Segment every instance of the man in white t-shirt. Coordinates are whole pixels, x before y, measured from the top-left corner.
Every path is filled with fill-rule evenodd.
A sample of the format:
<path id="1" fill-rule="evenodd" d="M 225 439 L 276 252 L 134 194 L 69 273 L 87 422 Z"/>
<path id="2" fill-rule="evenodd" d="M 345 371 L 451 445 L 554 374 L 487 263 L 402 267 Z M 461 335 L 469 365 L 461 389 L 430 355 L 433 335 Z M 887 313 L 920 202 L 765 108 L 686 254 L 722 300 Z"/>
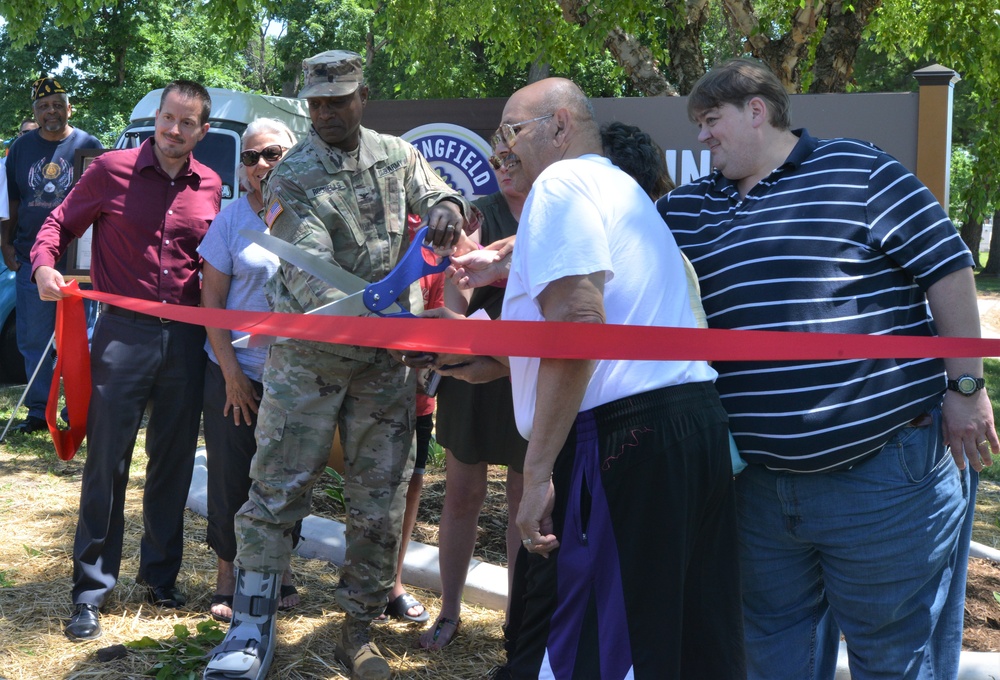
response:
<path id="1" fill-rule="evenodd" d="M 529 442 L 524 467 L 524 489 L 517 521 L 528 556 L 524 618 L 505 677 L 700 678 L 745 678 L 733 489 L 726 416 L 714 387 L 715 370 L 701 361 L 564 360 L 512 357 L 509 361 L 518 429 Z M 518 158 L 527 195 L 503 305 L 502 319 L 694 327 L 681 254 L 668 230 L 662 229 L 653 203 L 634 180 L 603 157 L 599 129 L 587 98 L 571 80 L 545 79 L 517 91 L 507 103 L 493 146 L 498 159 Z M 449 374 L 483 370 L 478 360 Z"/>

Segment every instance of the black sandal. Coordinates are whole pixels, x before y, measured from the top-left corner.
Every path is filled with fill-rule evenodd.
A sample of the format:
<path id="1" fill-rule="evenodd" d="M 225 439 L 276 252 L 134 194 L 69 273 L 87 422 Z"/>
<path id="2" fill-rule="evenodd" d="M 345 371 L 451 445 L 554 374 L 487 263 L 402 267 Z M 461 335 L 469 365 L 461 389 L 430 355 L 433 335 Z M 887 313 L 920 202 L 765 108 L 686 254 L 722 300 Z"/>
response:
<path id="1" fill-rule="evenodd" d="M 410 594 L 405 592 L 401 595 L 389 602 L 382 616 L 376 620 L 383 621 L 389 618 L 409 621 L 415 623 L 421 623 L 426 622 L 429 618 L 429 613 L 425 607 L 415 598 Z M 422 610 L 421 613 L 415 616 L 408 615 L 408 611 L 419 606 Z"/>
<path id="2" fill-rule="evenodd" d="M 279 602 L 278 611 L 286 611 L 295 607 L 297 605 L 285 606 L 280 604 L 286 597 L 298 593 L 298 592 L 294 584 L 281 584 L 280 589 Z"/>

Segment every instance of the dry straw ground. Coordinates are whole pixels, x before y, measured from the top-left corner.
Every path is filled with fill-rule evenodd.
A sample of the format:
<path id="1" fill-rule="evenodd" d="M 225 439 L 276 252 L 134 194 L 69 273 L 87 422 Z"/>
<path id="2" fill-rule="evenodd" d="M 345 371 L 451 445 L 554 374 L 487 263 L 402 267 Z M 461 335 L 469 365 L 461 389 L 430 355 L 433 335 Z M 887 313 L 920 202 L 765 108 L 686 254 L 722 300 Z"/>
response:
<path id="1" fill-rule="evenodd" d="M 163 677 L 184 677 L 182 671 L 202 667 L 196 657 L 213 632 L 206 613 L 214 584 L 214 556 L 204 544 L 205 521 L 194 513 L 188 513 L 184 565 L 180 585 L 190 598 L 183 612 L 162 610 L 143 603 L 134 581 L 141 528 L 141 491 L 144 459 L 141 440 L 133 465 L 126 509 L 126 541 L 120 582 L 102 617 L 104 636 L 95 642 L 73 644 L 64 637 L 63 626 L 70 613 L 71 550 L 83 459 L 57 461 L 43 435 L 7 439 L 0 448 L 0 680 L 30 680 L 56 678 L 136 678 L 154 674 L 156 663 L 167 663 Z M 330 596 L 338 575 L 333 566 L 313 560 L 294 560 L 303 605 L 279 617 L 279 643 L 270 679 L 345 678 L 347 671 L 334 660 L 332 649 L 342 616 Z M 434 654 L 413 648 L 421 627 L 395 623 L 376 628 L 375 636 L 398 678 L 482 679 L 494 665 L 502 662 L 501 613 L 466 605 L 459 636 L 446 650 Z M 1000 567 L 980 560 L 972 560 L 965 647 L 979 651 L 1000 651 Z M 498 475 L 492 478 L 489 498 L 482 519 L 477 557 L 500 562 L 505 518 L 502 488 Z M 1000 486 L 984 480 L 977 510 L 975 540 L 1000 549 Z M 443 492 L 443 468 L 430 468 L 415 540 L 435 544 Z M 102 662 L 98 651 L 146 637 L 156 642 L 150 650 L 130 650 L 122 657 Z M 177 649 L 176 626 L 203 644 L 186 658 Z M 435 614 L 439 604 L 435 593 L 418 590 L 413 592 Z M 330 514 L 334 506 L 319 492 L 313 507 Z M 0 416 L 6 418 L 3 397 L 0 393 Z M 209 626 L 209 634 L 199 632 L 198 625 Z"/>
<path id="2" fill-rule="evenodd" d="M 185 559 L 179 585 L 190 599 L 184 611 L 163 610 L 144 603 L 135 584 L 141 528 L 141 492 L 144 464 L 141 440 L 133 462 L 126 506 L 126 538 L 121 578 L 102 615 L 103 637 L 93 642 L 71 643 L 62 632 L 70 612 L 71 558 L 83 457 L 62 463 L 51 453 L 39 454 L 51 446 L 40 433 L 29 437 L 9 437 L 0 448 L 0 680 L 31 680 L 57 678 L 97 678 L 113 680 L 155 675 L 155 664 L 167 662 L 164 678 L 184 677 L 182 671 L 201 667 L 200 662 L 169 649 L 177 645 L 174 626 L 182 626 L 198 643 L 211 637 L 198 632 L 198 624 L 207 625 L 208 600 L 214 590 L 215 558 L 204 542 L 205 520 L 188 511 L 185 534 Z M 337 579 L 336 568 L 322 561 L 294 559 L 302 605 L 279 616 L 279 641 L 269 680 L 348 678 L 345 668 L 336 662 L 332 647 L 343 617 L 333 601 L 332 592 Z M 394 623 L 378 626 L 373 635 L 399 678 L 481 678 L 503 660 L 502 613 L 468 605 L 463 610 L 460 634 L 445 651 L 433 653 L 414 648 L 422 626 Z M 431 480 L 417 541 L 436 538 L 436 521 L 443 489 L 443 470 L 437 470 Z M 130 650 L 123 657 L 104 662 L 98 658 L 101 649 L 138 641 L 146 636 L 160 643 L 147 650 Z M 413 593 L 435 614 L 440 604 L 436 593 L 414 589 Z M 331 505 L 317 493 L 317 505 Z M 495 520 L 484 517 L 484 527 Z"/>

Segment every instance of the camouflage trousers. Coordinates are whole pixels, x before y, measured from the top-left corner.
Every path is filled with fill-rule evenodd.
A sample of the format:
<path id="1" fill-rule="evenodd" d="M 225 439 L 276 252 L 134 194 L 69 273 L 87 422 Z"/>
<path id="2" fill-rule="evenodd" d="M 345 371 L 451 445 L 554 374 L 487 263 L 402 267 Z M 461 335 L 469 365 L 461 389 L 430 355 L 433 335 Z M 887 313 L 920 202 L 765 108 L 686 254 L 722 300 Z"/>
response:
<path id="1" fill-rule="evenodd" d="M 235 564 L 244 570 L 279 573 L 288 568 L 295 522 L 309 514 L 313 486 L 326 467 L 335 429 L 339 424 L 345 459 L 344 492 L 346 504 L 346 556 L 335 597 L 342 610 L 356 618 L 369 621 L 382 613 L 394 580 L 407 487 L 414 465 L 415 374 L 379 350 L 374 363 L 362 362 L 300 345 L 281 343 L 272 346 L 263 373 L 264 392 L 258 417 L 257 448 L 250 470 L 252 482 L 248 500 L 234 518 L 238 547 Z"/>

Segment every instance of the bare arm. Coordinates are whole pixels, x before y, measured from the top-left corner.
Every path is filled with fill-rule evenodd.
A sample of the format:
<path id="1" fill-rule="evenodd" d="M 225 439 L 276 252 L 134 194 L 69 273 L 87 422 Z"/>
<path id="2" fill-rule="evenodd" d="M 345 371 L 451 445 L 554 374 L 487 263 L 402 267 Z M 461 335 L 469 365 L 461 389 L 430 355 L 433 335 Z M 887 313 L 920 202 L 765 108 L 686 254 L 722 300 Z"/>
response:
<path id="1" fill-rule="evenodd" d="M 1000 451 L 1000 444 L 995 427 L 991 403 L 985 389 L 968 397 L 950 390 L 946 391 L 942 410 L 944 443 L 950 446 L 958 468 L 964 469 L 966 456 L 976 471 L 992 464 L 992 453 Z M 948 275 L 933 284 L 927 291 L 927 297 L 939 335 L 946 337 L 981 337 L 980 322 L 972 268 L 965 268 Z M 955 379 L 964 373 L 980 379 L 983 375 L 983 363 L 981 358 L 947 358 L 945 362 L 948 378 Z"/>
<path id="2" fill-rule="evenodd" d="M 472 288 L 464 288 L 457 286 L 453 280 L 445 275 L 444 301 L 445 307 L 461 315 L 466 314 L 472 293 Z M 452 257 L 457 257 L 462 254 L 478 251 L 479 240 L 481 232 L 480 230 L 469 236 L 462 234 L 462 240 Z"/>
<path id="3" fill-rule="evenodd" d="M 515 234 L 485 246 L 482 250 L 476 250 L 463 254 L 452 255 L 452 265 L 446 271 L 450 283 L 460 290 L 466 290 L 490 284 L 508 278 L 512 252 L 516 239 Z"/>
<path id="4" fill-rule="evenodd" d="M 532 541 L 528 550 L 545 555 L 559 546 L 558 537 L 552 534 L 551 514 L 554 500 L 551 478 L 554 463 L 565 442 L 581 406 L 594 366 L 591 360 L 542 359 L 540 363 L 534 419 L 524 464 L 524 488 L 517 521 L 523 539 Z M 542 313 L 546 321 L 566 321 L 601 324 L 605 322 L 603 302 L 604 271 L 586 276 L 570 276 L 550 283 L 538 297 Z"/>
<path id="5" fill-rule="evenodd" d="M 231 342 L 230 330 L 206 327 L 206 333 L 225 380 L 227 397 L 222 416 L 229 416 L 231 411 L 236 426 L 240 424 L 241 416 L 246 425 L 252 425 L 252 413 L 258 413 L 258 405 L 261 395 L 256 392 L 251 381 L 244 373 L 237 360 L 236 354 Z M 225 309 L 232 277 L 223 273 L 206 261 L 203 265 L 203 275 L 201 303 L 204 308 Z"/>

